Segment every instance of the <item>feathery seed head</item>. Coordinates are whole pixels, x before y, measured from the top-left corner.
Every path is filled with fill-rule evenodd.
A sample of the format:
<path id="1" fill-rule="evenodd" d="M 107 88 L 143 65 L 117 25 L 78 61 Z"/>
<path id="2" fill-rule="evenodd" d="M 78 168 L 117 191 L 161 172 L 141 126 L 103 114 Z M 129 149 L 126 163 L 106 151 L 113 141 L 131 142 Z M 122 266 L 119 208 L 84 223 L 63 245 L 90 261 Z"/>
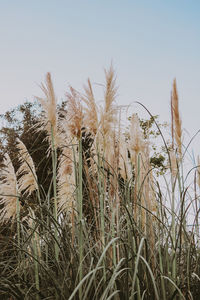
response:
<path id="1" fill-rule="evenodd" d="M 135 155 L 136 153 L 136 155 L 145 150 L 145 144 L 142 132 L 140 126 L 140 124 L 139 119 L 137 114 L 133 114 L 131 117 L 130 135 L 129 148 L 131 155 L 131 159 L 134 164 Z"/>
<path id="2" fill-rule="evenodd" d="M 18 191 L 17 180 L 14 168 L 8 154 L 5 154 L 4 161 L 3 160 L 4 166 L 0 171 L 0 202 L 1 206 L 3 203 L 3 207 L 0 214 L 0 220 L 4 222 L 8 222 L 11 218 L 12 222 L 16 216 L 17 204 Z"/>
<path id="3" fill-rule="evenodd" d="M 71 213 L 73 209 L 74 205 L 74 200 L 73 195 L 75 188 L 75 179 L 72 156 L 73 158 L 73 151 L 71 147 L 65 147 L 62 152 L 59 163 L 58 170 L 57 178 L 58 184 L 58 208 L 60 212 L 64 211 L 68 213 Z"/>
<path id="4" fill-rule="evenodd" d="M 48 72 L 46 75 L 46 84 L 45 86 L 42 82 L 41 87 L 41 88 L 45 95 L 45 99 L 38 97 L 36 97 L 42 106 L 43 110 L 43 114 L 42 118 L 39 123 L 39 130 L 45 128 L 45 129 L 47 133 L 50 146 L 53 148 L 53 143 L 56 149 L 59 145 L 59 135 L 58 120 L 56 108 L 57 102 L 55 95 L 52 81 L 50 72 L 49 74 Z M 53 134 L 53 138 L 52 140 L 52 136 Z"/>
<path id="5" fill-rule="evenodd" d="M 112 65 L 108 71 L 105 70 L 106 82 L 106 86 L 104 96 L 104 108 L 101 110 L 100 115 L 100 122 L 97 134 L 97 138 L 96 141 L 98 144 L 100 148 L 100 150 L 104 152 L 106 160 L 112 153 L 110 153 L 113 148 L 113 138 L 115 134 L 115 128 L 117 124 L 117 111 L 118 113 L 117 107 L 114 103 L 116 97 L 116 93 L 117 89 L 115 86 L 115 81 L 116 83 L 114 71 Z"/>
<path id="6" fill-rule="evenodd" d="M 19 158 L 20 166 L 16 174 L 20 176 L 18 183 L 19 185 L 19 191 L 21 192 L 28 193 L 29 196 L 33 191 L 38 189 L 37 182 L 37 177 L 34 163 L 33 162 L 32 158 L 28 152 L 27 148 L 21 140 L 17 139 L 17 147 L 19 151 Z"/>
<path id="7" fill-rule="evenodd" d="M 84 107 L 84 126 L 89 129 L 89 133 L 90 132 L 94 135 L 96 135 L 98 127 L 98 120 L 97 107 L 95 101 L 93 92 L 90 80 L 88 78 L 88 86 L 84 86 L 85 94 L 86 95 L 82 97 L 83 102 L 84 101 L 87 106 L 88 107 Z"/>
<path id="8" fill-rule="evenodd" d="M 68 128 L 71 135 L 76 137 L 79 139 L 81 135 L 81 131 L 83 123 L 83 115 L 82 106 L 80 100 L 81 97 L 77 91 L 71 87 L 70 88 L 70 93 L 68 93 L 66 94 L 68 101 L 68 106 L 67 114 L 68 118 L 67 123 Z"/>
<path id="9" fill-rule="evenodd" d="M 103 136 L 106 140 L 107 135 L 109 135 L 113 128 L 112 127 L 117 121 L 117 109 L 114 103 L 116 96 L 117 89 L 116 84 L 115 74 L 114 73 L 113 67 L 112 64 L 110 68 L 107 72 L 105 69 L 106 83 L 106 87 L 104 97 L 104 108 L 102 112 L 101 113 L 101 118 L 100 123 L 101 127 L 100 129 Z"/>
<path id="10" fill-rule="evenodd" d="M 172 116 L 173 114 L 172 121 L 172 125 L 175 128 L 173 129 L 178 151 L 181 158 L 182 152 L 182 133 L 181 120 L 179 110 L 179 101 L 177 89 L 176 83 L 176 79 L 174 79 L 173 84 L 172 94 L 171 98 L 171 102 Z M 174 125 L 173 124 L 174 122 Z"/>

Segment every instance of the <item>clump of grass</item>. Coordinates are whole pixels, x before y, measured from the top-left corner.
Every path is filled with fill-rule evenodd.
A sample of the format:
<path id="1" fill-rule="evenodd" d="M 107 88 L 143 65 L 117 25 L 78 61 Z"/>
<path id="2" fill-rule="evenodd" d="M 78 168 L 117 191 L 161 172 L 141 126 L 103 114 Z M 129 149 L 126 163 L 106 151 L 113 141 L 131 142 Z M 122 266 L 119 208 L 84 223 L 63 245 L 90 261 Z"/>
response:
<path id="1" fill-rule="evenodd" d="M 58 115 L 56 98 L 50 73 L 46 77 L 46 85 L 41 84 L 46 99 L 38 99 L 44 109 L 38 130 L 45 130 L 49 144 L 49 150 L 44 159 L 48 159 L 50 152 L 52 157 L 52 181 L 46 194 L 42 187 L 38 185 L 39 179 L 33 161 L 24 144 L 18 140 L 19 168 L 16 172 L 8 155 L 5 155 L 4 164 L 0 174 L 1 221 L 12 225 L 11 232 L 17 228 L 17 235 L 12 233 L 9 237 L 9 254 L 2 249 L 0 270 L 3 275 L 0 279 L 0 294 L 2 299 L 132 299 L 198 299 L 200 291 L 199 285 L 200 275 L 200 250 L 197 241 L 198 235 L 199 195 L 196 186 L 199 182 L 195 176 L 199 174 L 199 166 L 194 177 L 194 191 L 188 188 L 186 182 L 182 149 L 183 143 L 176 82 L 174 80 L 171 103 L 172 128 L 171 135 L 171 144 L 169 148 L 159 127 L 169 158 L 169 163 L 161 181 L 157 174 L 155 168 L 150 159 L 152 148 L 150 140 L 143 135 L 137 114 L 132 114 L 129 132 L 120 125 L 120 111 L 116 103 L 116 79 L 112 65 L 109 70 L 105 72 L 106 78 L 103 108 L 99 108 L 89 79 L 83 95 L 71 87 L 67 95 L 67 112 L 63 116 Z M 191 212 L 193 202 L 196 216 L 190 233 L 187 226 L 188 216 Z M 0 242 L 3 249 L 5 244 Z"/>

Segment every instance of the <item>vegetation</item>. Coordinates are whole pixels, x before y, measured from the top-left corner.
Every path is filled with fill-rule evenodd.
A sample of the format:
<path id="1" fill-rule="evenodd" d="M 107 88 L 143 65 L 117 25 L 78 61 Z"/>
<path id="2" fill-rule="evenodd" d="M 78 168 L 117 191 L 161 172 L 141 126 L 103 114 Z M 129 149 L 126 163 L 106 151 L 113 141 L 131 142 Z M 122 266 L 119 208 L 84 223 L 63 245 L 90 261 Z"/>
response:
<path id="1" fill-rule="evenodd" d="M 179 112 L 178 94 L 175 80 L 173 84 L 171 103 L 171 142 L 166 142 L 156 117 L 151 115 L 149 120 L 139 120 L 137 114 L 131 115 L 129 128 L 123 128 L 120 123 L 120 110 L 115 101 L 117 92 L 113 67 L 104 72 L 106 77 L 103 108 L 97 106 L 90 79 L 84 89 L 84 95 L 71 88 L 66 95 L 67 100 L 58 106 L 50 73 L 46 74 L 46 83 L 41 85 L 45 98 L 37 98 L 37 104 L 24 103 L 18 110 L 7 113 L 4 117 L 4 125 L 1 129 L 0 210 L 0 299 L 7 299 L 128 299 L 199 299 L 200 291 L 199 207 L 200 170 L 198 166 L 194 167 L 188 175 L 185 171 L 185 157 L 187 153 L 183 148 L 182 128 Z M 164 150 L 160 153 L 152 142 L 152 136 L 162 136 Z M 193 212 L 193 225 L 188 231 L 188 223 Z M 193 184 L 189 186 L 187 180 L 189 176 Z"/>

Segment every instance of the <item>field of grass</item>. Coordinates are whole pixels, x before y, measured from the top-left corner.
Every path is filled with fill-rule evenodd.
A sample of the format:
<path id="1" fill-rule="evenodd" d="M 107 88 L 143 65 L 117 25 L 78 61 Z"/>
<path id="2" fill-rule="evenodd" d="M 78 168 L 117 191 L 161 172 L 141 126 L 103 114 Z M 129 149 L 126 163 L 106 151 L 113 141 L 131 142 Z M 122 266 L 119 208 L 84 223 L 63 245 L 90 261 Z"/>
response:
<path id="1" fill-rule="evenodd" d="M 120 110 L 115 101 L 117 91 L 114 72 L 112 66 L 105 73 L 106 78 L 105 82 L 104 105 L 100 108 L 95 101 L 92 86 L 89 80 L 82 95 L 72 88 L 67 95 L 67 113 L 60 115 L 57 111 L 57 103 L 50 74 L 47 72 L 46 81 L 41 87 L 44 93 L 44 99 L 37 98 L 43 110 L 40 121 L 35 128 L 38 133 L 45 130 L 49 146 L 45 159 L 52 159 L 52 178 L 47 192 L 39 183 L 39 176 L 33 160 L 24 143 L 19 138 L 17 142 L 16 157 L 19 162 L 19 167 L 16 171 L 8 154 L 4 156 L 3 166 L 0 171 L 0 220 L 1 224 L 0 249 L 0 299 L 77 299 L 84 300 L 135 299 L 139 300 L 146 299 L 166 300 L 171 299 L 200 299 L 199 200 L 200 177 L 197 164 L 189 173 L 190 185 L 187 180 L 188 174 L 185 170 L 185 159 L 188 150 L 183 148 L 182 129 L 176 85 L 174 80 L 171 101 L 171 140 L 167 144 L 159 126 L 157 127 L 166 153 L 167 161 L 164 172 L 157 175 L 158 171 L 155 165 L 151 163 L 152 144 L 148 134 L 144 137 L 137 114 L 131 115 L 129 130 L 120 124 Z M 2 229 L 5 225 L 8 229 L 6 236 Z M 191 210 L 194 216 L 191 225 Z"/>

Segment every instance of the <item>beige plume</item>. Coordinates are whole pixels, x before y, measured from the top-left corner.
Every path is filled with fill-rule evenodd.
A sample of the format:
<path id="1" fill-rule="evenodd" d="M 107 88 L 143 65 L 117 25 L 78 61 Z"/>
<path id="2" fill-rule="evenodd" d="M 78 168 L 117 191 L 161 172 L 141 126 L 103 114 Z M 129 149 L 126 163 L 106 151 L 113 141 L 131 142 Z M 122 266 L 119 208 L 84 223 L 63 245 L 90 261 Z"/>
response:
<path id="1" fill-rule="evenodd" d="M 175 136 L 175 139 L 180 157 L 181 157 L 182 153 L 182 133 L 181 120 L 179 110 L 179 101 L 177 89 L 176 83 L 176 79 L 174 79 L 173 84 L 172 94 L 171 99 L 172 119 L 172 126 L 175 127 L 171 130 L 175 133 L 173 134 L 172 132 L 172 137 Z"/>
<path id="2" fill-rule="evenodd" d="M 53 142 L 56 149 L 59 145 L 60 139 L 58 127 L 58 118 L 56 108 L 57 102 L 50 73 L 48 72 L 46 75 L 46 84 L 45 86 L 42 82 L 41 87 L 41 88 L 44 93 L 46 98 L 45 99 L 38 97 L 36 97 L 42 106 L 43 110 L 43 115 L 39 123 L 39 130 L 43 129 L 44 128 L 45 129 L 47 133 L 50 146 L 53 148 Z M 53 135 L 53 140 L 52 137 L 52 133 Z"/>
<path id="3" fill-rule="evenodd" d="M 68 147 L 64 147 L 62 151 L 59 161 L 57 178 L 58 186 L 58 210 L 61 212 L 72 213 L 74 205 L 74 193 L 76 185 L 75 184 L 75 178 L 73 162 L 73 150 L 70 146 Z"/>
<path id="4" fill-rule="evenodd" d="M 66 125 L 67 128 L 72 137 L 76 137 L 79 139 L 81 135 L 81 131 L 83 124 L 83 111 L 82 106 L 80 100 L 81 97 L 77 91 L 71 87 L 70 88 L 70 92 L 66 94 L 68 102 L 67 107 L 67 120 L 65 121 Z"/>
<path id="5" fill-rule="evenodd" d="M 114 102 L 115 102 L 116 95 L 117 89 L 115 85 L 116 80 L 115 77 L 114 71 L 112 65 L 108 71 L 105 70 L 106 82 L 106 86 L 104 96 L 104 107 L 101 111 L 100 116 L 100 121 L 98 130 L 95 142 L 96 148 L 98 144 L 98 150 L 102 153 L 104 153 L 104 157 L 107 162 L 111 164 L 112 164 L 112 157 L 114 154 L 115 140 L 114 136 L 117 134 L 115 134 L 115 130 L 117 123 L 117 107 Z"/>
<path id="6" fill-rule="evenodd" d="M 113 124 L 115 124 L 117 120 L 116 115 L 117 111 L 116 107 L 114 103 L 116 96 L 116 92 L 117 92 L 115 75 L 114 72 L 112 64 L 110 68 L 107 72 L 105 69 L 106 83 L 106 87 L 104 97 L 104 109 L 101 114 L 101 118 L 100 123 L 101 127 L 100 129 L 103 137 L 106 139 L 108 135 L 109 135 L 113 128 Z"/>
<path id="7" fill-rule="evenodd" d="M 98 127 L 98 120 L 97 107 L 95 101 L 91 83 L 89 79 L 88 80 L 88 85 L 86 86 L 84 86 L 85 94 L 82 98 L 82 99 L 85 103 L 88 106 L 84 107 L 84 126 L 90 130 L 88 131 L 94 135 L 96 135 Z"/>
<path id="8" fill-rule="evenodd" d="M 3 162 L 4 166 L 0 171 L 0 179 L 1 177 L 0 186 L 0 202 L 1 206 L 3 203 L 3 207 L 0 213 L 0 220 L 4 222 L 8 222 L 11 218 L 12 222 L 16 216 L 17 205 L 18 191 L 17 180 L 14 168 L 10 158 L 8 154 L 5 154 L 5 156 Z"/>
<path id="9" fill-rule="evenodd" d="M 28 194 L 29 195 L 34 191 L 38 189 L 37 181 L 37 177 L 34 163 L 26 147 L 22 141 L 18 139 L 17 140 L 17 148 L 19 151 L 19 158 L 20 166 L 17 172 L 17 175 L 19 175 L 19 179 L 18 183 L 19 187 L 19 191 L 22 193 L 23 192 Z"/>
<path id="10" fill-rule="evenodd" d="M 139 119 L 137 114 L 133 114 L 131 117 L 130 135 L 129 148 L 129 152 L 130 150 L 132 164 L 135 165 L 136 163 L 136 157 L 139 153 L 144 151 L 145 149 L 145 144 L 143 135 L 141 130 L 140 125 Z"/>

